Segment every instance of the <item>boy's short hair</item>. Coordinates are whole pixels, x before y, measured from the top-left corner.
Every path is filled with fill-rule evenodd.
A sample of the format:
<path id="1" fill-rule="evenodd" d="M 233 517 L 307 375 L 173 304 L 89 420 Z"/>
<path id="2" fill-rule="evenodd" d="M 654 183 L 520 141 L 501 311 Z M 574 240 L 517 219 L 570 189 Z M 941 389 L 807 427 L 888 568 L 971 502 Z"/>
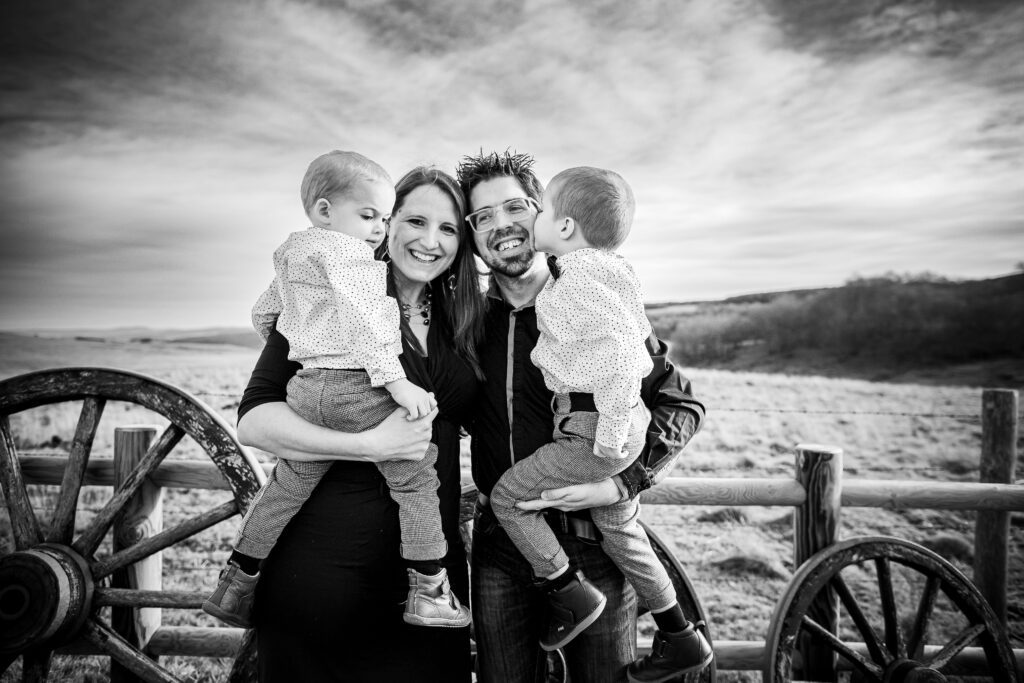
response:
<path id="1" fill-rule="evenodd" d="M 311 212 L 318 199 L 323 198 L 329 199 L 347 193 L 355 183 L 362 181 L 383 181 L 389 185 L 393 184 L 389 175 L 379 164 L 356 152 L 334 150 L 318 157 L 311 162 L 302 180 L 300 191 L 303 206 L 307 214 Z"/>
<path id="2" fill-rule="evenodd" d="M 506 151 L 502 153 L 494 152 L 485 155 L 482 150 L 475 156 L 465 155 L 458 165 L 456 171 L 457 178 L 468 203 L 473 188 L 480 183 L 498 177 L 511 177 L 517 179 L 528 196 L 541 203 L 544 188 L 533 171 L 534 158 L 530 155 Z"/>
<path id="3" fill-rule="evenodd" d="M 609 170 L 586 166 L 567 169 L 555 175 L 547 185 L 555 218 L 570 217 L 575 221 L 589 244 L 600 249 L 614 250 L 621 245 L 629 234 L 635 212 L 635 199 L 630 186 L 619 174 Z"/>

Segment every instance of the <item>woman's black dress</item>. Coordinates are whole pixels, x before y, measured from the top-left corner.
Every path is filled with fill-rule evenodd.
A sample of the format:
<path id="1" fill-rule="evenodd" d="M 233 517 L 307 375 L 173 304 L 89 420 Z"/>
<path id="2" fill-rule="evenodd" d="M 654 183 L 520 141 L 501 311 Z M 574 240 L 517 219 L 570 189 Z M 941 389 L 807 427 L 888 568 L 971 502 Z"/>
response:
<path id="1" fill-rule="evenodd" d="M 255 605 L 259 673 L 262 683 L 313 683 L 323 681 L 354 681 L 465 682 L 470 680 L 469 628 L 430 628 L 407 625 L 401 617 L 409 583 L 399 550 L 400 536 L 397 507 L 390 497 L 384 480 L 373 463 L 336 461 L 287 528 L 262 566 Z M 458 529 L 460 488 L 459 429 L 475 399 L 477 381 L 470 367 L 454 351 L 444 324 L 432 324 L 428 331 L 428 354 L 426 358 L 406 347 L 401 359 L 409 380 L 434 393 L 440 409 L 433 426 L 433 440 L 437 444 L 440 510 L 449 552 L 444 561 L 455 594 L 468 605 L 469 587 L 465 551 Z M 239 415 L 261 403 L 284 400 L 286 383 L 299 366 L 287 360 L 288 341 L 275 331 L 265 346 L 239 407 Z"/>

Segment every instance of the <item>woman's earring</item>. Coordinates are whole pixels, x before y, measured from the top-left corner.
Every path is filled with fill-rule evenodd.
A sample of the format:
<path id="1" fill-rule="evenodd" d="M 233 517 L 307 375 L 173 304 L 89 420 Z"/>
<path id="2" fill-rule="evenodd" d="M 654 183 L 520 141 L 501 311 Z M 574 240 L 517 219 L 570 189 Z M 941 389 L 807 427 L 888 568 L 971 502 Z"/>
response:
<path id="1" fill-rule="evenodd" d="M 457 286 L 457 279 L 454 272 L 449 275 L 447 279 L 446 284 L 449 291 L 454 292 Z"/>

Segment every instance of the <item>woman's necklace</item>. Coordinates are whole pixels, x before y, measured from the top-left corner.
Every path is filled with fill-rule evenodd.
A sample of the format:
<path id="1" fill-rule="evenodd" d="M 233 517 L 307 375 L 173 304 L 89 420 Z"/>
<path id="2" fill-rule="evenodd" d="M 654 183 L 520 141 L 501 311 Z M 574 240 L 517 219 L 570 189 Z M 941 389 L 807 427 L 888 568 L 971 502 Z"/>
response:
<path id="1" fill-rule="evenodd" d="M 431 301 L 431 289 L 425 287 L 423 297 L 419 303 L 413 304 L 409 304 L 399 300 L 400 307 L 402 316 L 411 323 L 415 318 L 419 318 L 424 326 L 429 326 L 430 321 Z"/>

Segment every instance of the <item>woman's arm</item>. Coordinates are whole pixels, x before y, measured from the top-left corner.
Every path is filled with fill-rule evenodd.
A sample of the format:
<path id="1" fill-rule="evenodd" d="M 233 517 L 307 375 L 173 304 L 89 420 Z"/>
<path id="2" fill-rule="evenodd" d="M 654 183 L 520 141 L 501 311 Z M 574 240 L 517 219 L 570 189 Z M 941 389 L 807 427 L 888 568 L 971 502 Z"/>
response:
<path id="1" fill-rule="evenodd" d="M 261 449 L 287 459 L 300 460 L 337 460 L 378 461 L 396 459 L 421 459 L 425 453 L 431 434 L 431 424 L 437 412 L 415 421 L 405 420 L 405 410 L 399 409 L 375 428 L 359 433 L 346 433 L 311 424 L 300 417 L 285 404 L 288 380 L 300 369 L 299 364 L 288 360 L 289 345 L 286 338 L 275 330 L 270 335 L 253 371 L 238 408 L 238 438 L 243 444 Z"/>
<path id="2" fill-rule="evenodd" d="M 433 418 L 438 414 L 436 410 L 427 417 L 408 422 L 405 409 L 398 409 L 375 428 L 359 433 L 346 433 L 312 424 L 300 417 L 285 402 L 266 402 L 251 408 L 238 422 L 238 438 L 243 444 L 261 449 L 282 458 L 301 461 L 328 460 L 348 460 L 378 462 L 386 460 L 418 460 L 423 458 L 430 441 Z"/>

